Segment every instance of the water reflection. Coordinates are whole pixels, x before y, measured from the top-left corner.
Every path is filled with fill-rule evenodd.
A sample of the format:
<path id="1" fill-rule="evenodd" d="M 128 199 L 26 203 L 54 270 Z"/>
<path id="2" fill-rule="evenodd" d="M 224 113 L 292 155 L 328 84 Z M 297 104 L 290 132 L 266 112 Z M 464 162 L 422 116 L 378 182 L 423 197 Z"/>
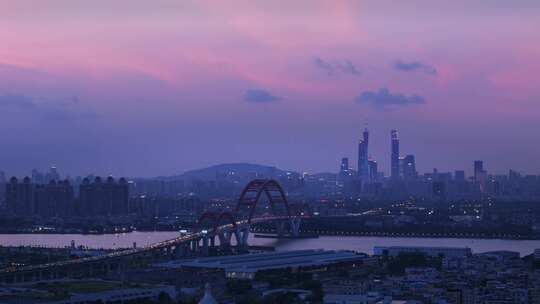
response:
<path id="1" fill-rule="evenodd" d="M 249 243 L 253 245 L 272 246 L 279 250 L 318 249 L 341 249 L 352 250 L 369 253 L 373 253 L 373 246 L 435 246 L 458 247 L 470 247 L 474 253 L 498 250 L 505 250 L 518 251 L 523 255 L 531 254 L 536 248 L 540 248 L 540 240 L 508 240 L 486 239 L 461 239 L 439 238 L 404 238 L 327 236 L 311 239 L 283 239 L 255 238 L 251 234 Z M 140 247 L 179 236 L 179 232 L 133 232 L 128 233 L 109 235 L 48 234 L 0 234 L 0 244 L 4 246 L 20 246 L 63 247 L 70 246 L 73 239 L 76 246 L 83 246 L 91 248 L 131 248 L 135 242 L 139 248 Z"/>

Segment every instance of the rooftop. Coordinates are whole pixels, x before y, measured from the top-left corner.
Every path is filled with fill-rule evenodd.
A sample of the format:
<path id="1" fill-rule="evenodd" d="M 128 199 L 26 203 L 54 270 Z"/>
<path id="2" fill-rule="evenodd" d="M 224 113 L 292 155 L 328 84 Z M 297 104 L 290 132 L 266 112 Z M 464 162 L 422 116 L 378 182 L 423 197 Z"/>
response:
<path id="1" fill-rule="evenodd" d="M 341 262 L 348 262 L 362 259 L 364 255 L 359 255 L 349 251 L 310 250 L 299 250 L 297 251 L 289 251 L 230 256 L 210 257 L 183 260 L 179 260 L 158 264 L 157 267 L 176 268 L 190 267 L 197 268 L 203 268 L 222 269 L 227 272 L 235 271 L 242 272 L 255 272 L 262 270 L 276 269 L 290 267 L 305 267 L 326 265 Z"/>
<path id="2" fill-rule="evenodd" d="M 94 280 L 90 279 L 88 280 L 64 280 L 41 282 L 23 285 L 19 287 L 13 286 L 0 288 L 0 303 L 44 303 L 67 300 L 77 296 L 79 297 L 85 295 L 111 293 L 109 294 L 124 293 L 131 290 L 136 291 L 146 290 L 156 287 L 152 285 L 128 283 L 123 283 L 114 281 Z"/>

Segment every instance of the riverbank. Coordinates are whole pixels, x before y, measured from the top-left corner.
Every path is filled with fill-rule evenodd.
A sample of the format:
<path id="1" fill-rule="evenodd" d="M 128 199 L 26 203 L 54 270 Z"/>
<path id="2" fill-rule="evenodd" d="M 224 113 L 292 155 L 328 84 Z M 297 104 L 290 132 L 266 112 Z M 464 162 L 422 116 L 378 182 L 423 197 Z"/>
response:
<path id="1" fill-rule="evenodd" d="M 479 239 L 525 240 L 540 240 L 540 234 L 495 233 L 453 232 L 426 232 L 404 231 L 400 232 L 394 231 L 346 231 L 324 230 L 300 230 L 301 234 L 312 237 L 321 236 L 369 236 L 399 238 L 405 237 L 424 238 L 436 238 Z M 100 231 L 96 230 L 64 229 L 44 229 L 0 231 L 0 235 L 13 235 L 28 234 L 45 235 L 49 234 L 56 235 L 65 235 L 69 234 L 82 235 L 114 235 L 133 232 L 152 233 L 160 232 L 167 233 L 178 233 L 179 230 L 165 229 L 159 229 L 155 230 L 149 229 L 140 229 L 132 228 L 130 229 L 122 229 L 104 230 Z M 254 228 L 251 233 L 260 234 L 275 234 L 274 229 L 268 229 Z"/>
<path id="2" fill-rule="evenodd" d="M 535 249 L 540 248 L 540 240 L 483 239 L 465 238 L 396 237 L 340 235 L 328 236 L 321 236 L 317 238 L 291 239 L 256 238 L 251 233 L 248 243 L 253 246 L 260 246 L 273 247 L 277 250 L 325 249 L 330 250 L 351 250 L 368 253 L 373 253 L 374 246 L 423 246 L 446 247 L 469 247 L 476 253 L 490 251 L 506 250 L 519 252 L 523 255 L 531 254 Z M 179 237 L 179 232 L 147 232 L 135 231 L 135 232 L 110 235 L 52 234 L 44 234 L 37 236 L 33 234 L 0 234 L 0 246 L 30 246 L 63 248 L 71 245 L 71 241 L 75 241 L 75 245 L 93 249 L 112 249 L 133 248 L 133 246 L 142 247 L 155 243 Z"/>
<path id="3" fill-rule="evenodd" d="M 418 238 L 445 238 L 468 239 L 491 239 L 514 240 L 540 240 L 540 235 L 536 234 L 525 235 L 519 234 L 513 234 L 495 233 L 491 234 L 483 233 L 466 233 L 448 232 L 444 233 L 416 232 L 399 232 L 377 231 L 336 231 L 314 230 L 300 230 L 301 234 L 325 236 L 369 236 L 397 238 L 409 237 Z M 255 229 L 253 233 L 266 233 L 271 234 L 276 232 L 271 229 L 266 230 L 264 229 Z"/>

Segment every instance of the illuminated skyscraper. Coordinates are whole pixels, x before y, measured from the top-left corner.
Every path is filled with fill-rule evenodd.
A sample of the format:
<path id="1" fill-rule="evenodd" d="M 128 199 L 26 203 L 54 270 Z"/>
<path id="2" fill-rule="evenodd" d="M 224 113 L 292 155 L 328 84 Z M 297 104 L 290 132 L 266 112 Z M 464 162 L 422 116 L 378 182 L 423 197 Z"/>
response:
<path id="1" fill-rule="evenodd" d="M 53 180 L 56 181 L 60 181 L 60 175 L 56 166 L 52 165 L 48 173 L 46 175 L 46 180 L 43 182 L 46 184 Z"/>
<path id="2" fill-rule="evenodd" d="M 343 157 L 345 158 L 342 158 L 340 166 L 340 175 L 341 177 L 345 177 L 349 175 L 349 160 L 347 157 Z"/>
<path id="3" fill-rule="evenodd" d="M 366 128 L 363 133 L 363 138 L 360 142 L 358 146 L 358 175 L 361 179 L 363 183 L 369 182 L 370 178 L 369 169 L 368 150 L 369 142 L 369 132 Z"/>
<path id="4" fill-rule="evenodd" d="M 415 156 L 413 155 L 408 155 L 403 158 L 403 175 L 404 179 L 409 180 L 413 180 L 417 178 L 417 174 L 415 160 Z"/>
<path id="5" fill-rule="evenodd" d="M 373 182 L 377 182 L 378 178 L 378 165 L 376 161 L 374 160 L 369 160 L 369 167 L 370 181 Z"/>
<path id="6" fill-rule="evenodd" d="M 400 176 L 399 155 L 399 140 L 397 130 L 391 130 L 391 178 L 394 180 L 398 180 Z"/>

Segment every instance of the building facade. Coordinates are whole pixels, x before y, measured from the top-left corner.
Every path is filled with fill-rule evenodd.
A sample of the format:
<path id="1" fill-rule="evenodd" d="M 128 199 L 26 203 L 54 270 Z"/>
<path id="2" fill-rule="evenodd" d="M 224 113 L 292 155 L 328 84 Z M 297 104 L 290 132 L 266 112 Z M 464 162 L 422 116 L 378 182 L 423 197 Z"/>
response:
<path id="1" fill-rule="evenodd" d="M 108 177 L 105 183 L 100 177 L 96 177 L 92 183 L 88 178 L 83 179 L 79 189 L 79 204 L 78 209 L 81 214 L 92 216 L 102 216 L 127 214 L 130 212 L 129 207 L 129 188 L 126 179 L 120 178 L 117 183 L 112 177 Z"/>
<path id="2" fill-rule="evenodd" d="M 392 180 L 398 180 L 400 177 L 400 167 L 399 162 L 400 164 L 399 155 L 399 140 L 397 130 L 391 130 L 391 176 Z"/>

